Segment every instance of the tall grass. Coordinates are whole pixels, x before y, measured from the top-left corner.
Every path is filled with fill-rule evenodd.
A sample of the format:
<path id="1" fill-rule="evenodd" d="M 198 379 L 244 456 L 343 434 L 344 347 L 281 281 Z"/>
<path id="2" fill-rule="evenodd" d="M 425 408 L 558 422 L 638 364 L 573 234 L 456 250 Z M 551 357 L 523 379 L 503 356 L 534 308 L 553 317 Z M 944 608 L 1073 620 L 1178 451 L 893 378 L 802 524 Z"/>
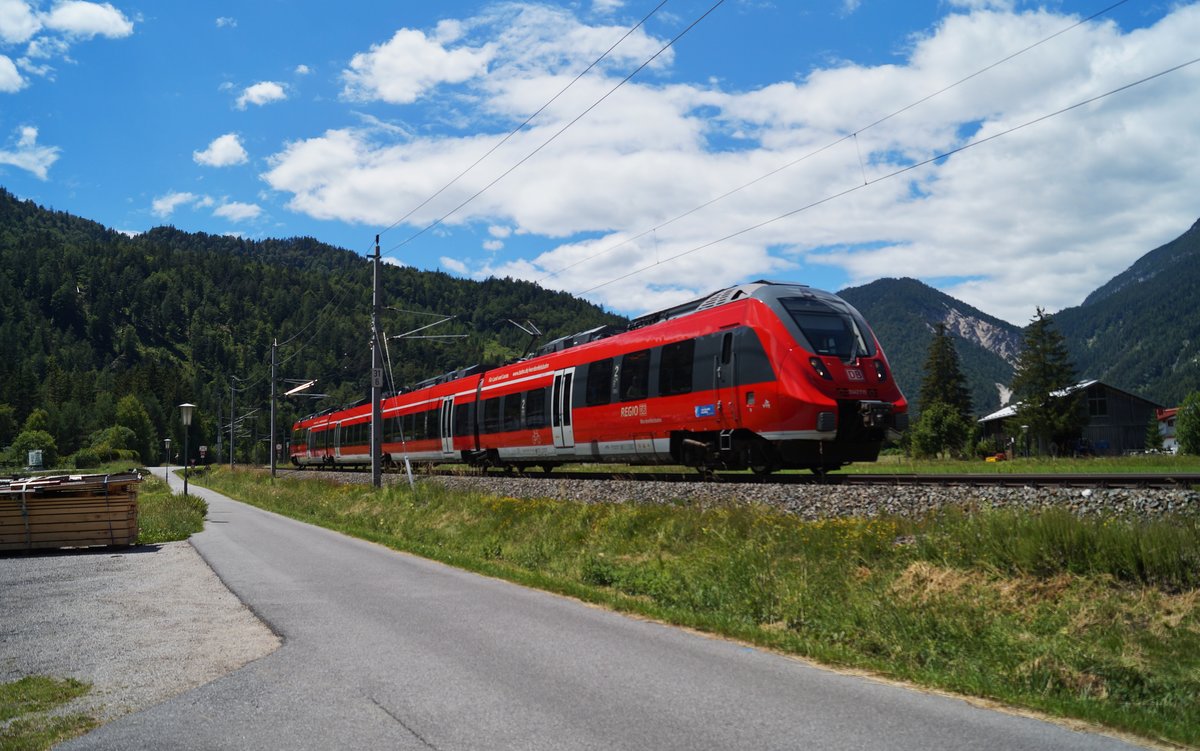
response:
<path id="1" fill-rule="evenodd" d="M 152 544 L 186 539 L 192 534 L 202 531 L 208 504 L 194 495 L 184 496 L 174 494 L 165 482 L 152 476 L 146 476 L 142 480 L 138 495 L 138 544 Z"/>
<path id="2" fill-rule="evenodd" d="M 941 513 L 918 520 L 892 518 L 803 520 L 767 507 L 713 502 L 701 505 L 578 504 L 547 499 L 531 501 L 451 491 L 435 483 L 381 490 L 306 480 L 267 482 L 255 473 L 217 473 L 204 481 L 229 494 L 282 513 L 447 562 L 673 622 L 716 632 L 835 664 L 864 668 L 926 685 L 999 700 L 1184 743 L 1200 743 L 1200 595 L 1196 579 L 1200 532 L 1193 517 L 1157 522 L 1079 519 L 1061 511 L 1028 516 L 1015 512 Z"/>

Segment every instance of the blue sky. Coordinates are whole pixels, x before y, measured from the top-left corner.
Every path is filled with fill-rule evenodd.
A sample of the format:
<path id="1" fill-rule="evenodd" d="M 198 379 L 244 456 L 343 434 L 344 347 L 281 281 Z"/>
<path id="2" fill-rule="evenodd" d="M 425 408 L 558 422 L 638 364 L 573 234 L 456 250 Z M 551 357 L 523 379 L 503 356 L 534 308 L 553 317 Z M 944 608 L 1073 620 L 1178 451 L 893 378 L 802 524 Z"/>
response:
<path id="1" fill-rule="evenodd" d="M 788 279 L 834 290 L 886 276 L 913 276 L 998 316 L 1023 324 L 1038 305 L 1053 310 L 1074 304 L 1149 250 L 1185 231 L 1200 214 L 1200 65 L 1194 65 L 906 173 L 899 170 L 1197 58 L 1200 4 L 1129 0 L 1079 27 L 1069 28 L 1112 2 L 988 0 L 798 2 L 726 0 L 626 84 L 618 84 L 716 3 L 668 0 L 581 80 L 564 88 L 660 1 L 341 3 L 253 0 L 236 3 L 163 3 L 0 0 L 0 184 L 18 196 L 134 234 L 158 225 L 252 238 L 306 235 L 364 253 L 379 231 L 389 262 L 444 270 L 467 277 L 515 276 L 580 294 L 621 313 L 636 314 L 756 277 Z M 871 124 L 1066 28 L 1043 44 L 876 125 Z M 562 90 L 561 95 L 511 139 L 501 140 Z M 494 147 L 491 154 L 428 203 L 420 205 Z"/>

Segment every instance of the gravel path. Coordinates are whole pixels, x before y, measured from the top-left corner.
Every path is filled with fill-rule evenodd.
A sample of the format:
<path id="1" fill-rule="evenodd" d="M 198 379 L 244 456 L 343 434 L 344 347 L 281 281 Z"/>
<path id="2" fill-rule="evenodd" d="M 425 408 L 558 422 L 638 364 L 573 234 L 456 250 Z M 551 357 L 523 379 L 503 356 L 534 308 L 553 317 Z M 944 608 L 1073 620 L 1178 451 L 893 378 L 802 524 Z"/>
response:
<path id="1" fill-rule="evenodd" d="M 0 556 L 0 683 L 31 675 L 70 677 L 93 684 L 93 691 L 68 705 L 63 711 L 88 713 L 104 722 L 149 706 L 220 677 L 277 649 L 280 640 L 225 587 L 188 541 L 119 549 L 99 549 Z"/>

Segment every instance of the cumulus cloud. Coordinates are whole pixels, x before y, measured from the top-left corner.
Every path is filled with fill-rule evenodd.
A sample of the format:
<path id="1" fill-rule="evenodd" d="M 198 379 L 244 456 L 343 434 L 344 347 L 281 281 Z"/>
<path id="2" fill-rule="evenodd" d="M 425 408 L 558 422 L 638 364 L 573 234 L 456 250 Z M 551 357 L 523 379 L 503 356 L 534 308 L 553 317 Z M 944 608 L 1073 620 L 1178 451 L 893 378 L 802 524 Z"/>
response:
<path id="1" fill-rule="evenodd" d="M 88 39 L 98 36 L 113 38 L 119 38 L 131 35 L 133 31 L 133 24 L 117 9 L 109 3 L 97 3 L 80 0 L 67 0 L 54 6 L 50 12 L 44 16 L 43 22 L 46 28 L 62 32 L 74 37 Z"/>
<path id="2" fill-rule="evenodd" d="M 349 69 L 343 75 L 345 86 L 342 94 L 348 99 L 362 101 L 379 99 L 394 104 L 404 104 L 413 102 L 426 91 L 441 83 L 460 83 L 485 73 L 492 52 L 486 47 L 478 50 L 466 48 L 446 49 L 442 40 L 429 38 L 419 30 L 401 29 L 386 43 L 371 46 L 370 51 L 353 55 Z M 453 39 L 452 27 L 444 25 L 440 28 L 443 38 Z"/>
<path id="3" fill-rule="evenodd" d="M 466 264 L 459 260 L 451 257 L 443 256 L 439 260 L 440 266 L 454 273 L 465 275 L 469 274 L 469 269 Z"/>
<path id="4" fill-rule="evenodd" d="M 230 17 L 218 17 L 215 22 L 216 26 L 219 28 L 233 28 L 237 27 L 237 19 Z"/>
<path id="5" fill-rule="evenodd" d="M 262 209 L 259 205 L 240 202 L 225 202 L 220 205 L 213 211 L 214 215 L 223 218 L 236 222 L 250 220 L 258 218 L 262 213 Z"/>
<path id="6" fill-rule="evenodd" d="M 461 225 L 506 228 L 524 240 L 493 260 L 458 257 L 459 273 L 509 275 L 582 294 L 621 311 L 638 312 L 703 294 L 715 285 L 760 277 L 821 275 L 857 285 L 884 276 L 915 275 L 989 312 L 1022 324 L 1038 305 L 1054 310 L 1075 303 L 1146 251 L 1179 234 L 1195 221 L 1194 176 L 1200 169 L 1200 128 L 1196 128 L 1194 94 L 1200 81 L 1200 65 L 897 176 L 890 174 L 1190 59 L 1200 32 L 1200 4 L 1178 6 L 1152 26 L 1126 32 L 1110 21 L 1091 22 L 919 106 L 867 127 L 982 67 L 1076 22 L 1047 8 L 1016 12 L 1004 1 L 956 0 L 957 7 L 889 65 L 863 65 L 848 61 L 747 90 L 641 74 L 508 177 L 443 222 L 450 235 Z M 562 7 L 504 5 L 427 34 L 408 28 L 355 57 L 344 76 L 348 96 L 405 104 L 440 86 L 458 86 L 468 135 L 392 133 L 379 127 L 339 128 L 295 140 L 269 159 L 268 185 L 290 196 L 289 208 L 314 217 L 388 226 L 440 189 L 564 86 L 570 77 L 624 32 L 619 27 L 585 23 Z M 422 228 L 487 185 L 546 141 L 664 41 L 642 31 L 482 164 L 405 221 L 408 228 Z M 674 59 L 666 54 L 656 62 L 667 73 Z"/>
<path id="7" fill-rule="evenodd" d="M 41 146 L 37 144 L 38 128 L 30 126 L 23 126 L 17 130 L 17 137 L 9 148 L 0 149 L 0 164 L 7 164 L 30 172 L 39 179 L 44 180 L 48 179 L 48 170 L 59 157 L 60 151 L 59 147 Z"/>
<path id="8" fill-rule="evenodd" d="M 163 218 L 170 217 L 180 206 L 197 204 L 203 201 L 205 197 L 188 192 L 171 192 L 153 199 L 151 211 L 156 216 Z"/>
<path id="9" fill-rule="evenodd" d="M 37 18 L 32 7 L 24 0 L 0 0 L 0 41 L 12 44 L 18 44 L 29 40 L 41 27 L 41 23 Z"/>
<path id="10" fill-rule="evenodd" d="M 303 64 L 298 64 L 294 70 L 294 74 L 302 76 L 312 74 L 312 69 L 307 65 Z"/>
<path id="11" fill-rule="evenodd" d="M 193 152 L 193 158 L 196 163 L 207 166 L 222 167 L 242 164 L 248 161 L 248 155 L 243 146 L 238 135 L 234 133 L 228 133 L 213 140 L 205 150 Z"/>
<path id="12" fill-rule="evenodd" d="M 12 93 L 18 91 L 24 87 L 25 83 L 16 66 L 11 59 L 4 55 L 0 55 L 0 92 L 7 93 Z"/>
<path id="13" fill-rule="evenodd" d="M 252 85 L 243 90 L 236 102 L 236 107 L 241 110 L 245 110 L 248 104 L 259 106 L 287 99 L 287 93 L 282 84 L 271 81 L 264 81 Z"/>

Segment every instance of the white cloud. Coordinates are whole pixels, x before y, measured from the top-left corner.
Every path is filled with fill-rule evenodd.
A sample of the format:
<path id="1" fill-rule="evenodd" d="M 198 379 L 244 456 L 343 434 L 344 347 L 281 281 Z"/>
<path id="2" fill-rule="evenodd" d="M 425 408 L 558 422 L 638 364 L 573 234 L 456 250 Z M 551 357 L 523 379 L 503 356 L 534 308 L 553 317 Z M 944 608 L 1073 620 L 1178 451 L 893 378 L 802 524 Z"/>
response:
<path id="1" fill-rule="evenodd" d="M 133 24 L 117 9 L 109 3 L 97 3 L 80 0 L 67 0 L 54 6 L 50 13 L 44 16 L 44 25 L 48 28 L 66 33 L 70 36 L 87 39 L 97 36 L 119 38 L 131 35 L 133 31 Z"/>
<path id="2" fill-rule="evenodd" d="M 37 145 L 38 128 L 30 126 L 23 126 L 17 130 L 18 136 L 16 140 L 10 148 L 0 150 L 0 164 L 7 164 L 28 171 L 41 180 L 46 180 L 48 176 L 48 170 L 59 157 L 60 149 L 56 147 L 41 146 Z"/>
<path id="3" fill-rule="evenodd" d="M 462 275 L 468 275 L 468 266 L 461 261 L 451 257 L 443 256 L 439 260 L 440 266 L 454 273 Z"/>
<path id="4" fill-rule="evenodd" d="M 0 41 L 12 44 L 19 44 L 28 41 L 42 26 L 30 4 L 24 0 L 0 0 Z"/>
<path id="5" fill-rule="evenodd" d="M 312 73 L 312 69 L 308 65 L 302 64 L 298 64 L 294 70 L 295 75 L 308 75 Z"/>
<path id="6" fill-rule="evenodd" d="M 246 88 L 238 98 L 235 105 L 239 109 L 245 109 L 248 103 L 259 106 L 287 99 L 286 89 L 279 83 L 271 81 L 266 81 L 254 84 Z"/>
<path id="7" fill-rule="evenodd" d="M 483 249 L 491 252 L 495 252 L 503 249 L 505 246 L 504 242 L 500 240 L 489 240 L 483 242 L 482 245 Z"/>
<path id="8" fill-rule="evenodd" d="M 842 5 L 841 12 L 843 16 L 848 16 L 853 14 L 861 6 L 862 0 L 842 0 Z"/>
<path id="9" fill-rule="evenodd" d="M 1200 85 L 1198 65 L 892 179 L 863 186 L 894 171 L 1190 59 L 1200 32 L 1200 3 L 1177 7 L 1151 27 L 1125 32 L 1112 22 L 1091 22 L 875 127 L 863 128 L 986 65 L 1070 25 L 1077 19 L 1043 9 L 1017 13 L 992 1 L 950 14 L 889 65 L 843 63 L 745 91 L 645 74 L 634 79 L 540 153 L 444 223 L 449 235 L 460 225 L 502 227 L 544 247 L 533 255 L 507 254 L 492 261 L 457 258 L 462 273 L 510 275 L 579 293 L 643 267 L 653 270 L 598 289 L 588 297 L 625 312 L 640 312 L 741 280 L 775 276 L 839 278 L 858 285 L 883 276 L 915 275 L 995 315 L 1023 324 L 1038 305 L 1054 310 L 1074 303 L 1153 247 L 1182 233 L 1196 218 L 1194 175 L 1200 172 L 1200 139 L 1194 93 Z M 583 23 L 563 8 L 506 5 L 456 26 L 443 24 L 434 38 L 407 29 L 358 57 L 346 75 L 348 91 L 393 102 L 413 101 L 441 83 L 460 83 L 468 136 L 395 134 L 374 126 L 336 129 L 294 141 L 272 157 L 264 178 L 272 188 L 290 195 L 289 208 L 314 217 L 388 226 L 441 188 L 559 90 L 623 30 Z M 612 68 L 595 70 L 489 159 L 406 221 L 410 228 L 423 227 L 479 190 L 550 137 L 664 41 L 641 32 L 615 52 Z M 792 162 L 792 166 L 679 221 L 666 221 Z M 428 72 L 402 76 L 424 54 L 435 63 Z M 473 54 L 472 65 L 440 65 L 458 51 Z M 674 60 L 666 55 L 658 63 L 667 74 Z"/>
<path id="10" fill-rule="evenodd" d="M 256 219 L 261 215 L 262 209 L 258 205 L 239 202 L 226 202 L 217 207 L 214 211 L 214 215 L 234 222 Z"/>
<path id="11" fill-rule="evenodd" d="M 481 75 L 485 72 L 492 53 L 489 48 L 478 49 L 460 48 L 452 50 L 446 49 L 441 41 L 427 38 L 420 30 L 400 29 L 387 43 L 372 46 L 369 52 L 355 54 L 343 76 L 346 85 L 342 94 L 349 99 L 359 101 L 380 100 L 395 104 L 406 104 L 414 101 L 429 89 L 442 83 L 459 83 Z M 444 35 L 453 38 L 451 26 L 438 27 Z"/>
<path id="12" fill-rule="evenodd" d="M 153 200 L 151 209 L 153 214 L 161 218 L 168 218 L 178 207 L 190 204 L 195 204 L 205 198 L 189 192 L 170 192 Z"/>
<path id="13" fill-rule="evenodd" d="M 237 19 L 230 17 L 218 17 L 215 22 L 215 25 L 219 28 L 236 28 L 238 24 Z"/>
<path id="14" fill-rule="evenodd" d="M 509 227 L 496 225 L 488 226 L 488 232 L 492 237 L 500 239 L 508 238 L 512 233 L 512 229 Z"/>
<path id="15" fill-rule="evenodd" d="M 25 86 L 25 82 L 11 59 L 4 55 L 0 55 L 0 92 L 7 93 L 12 93 L 18 91 Z"/>
<path id="16" fill-rule="evenodd" d="M 228 133 L 213 140 L 205 150 L 193 152 L 194 161 L 199 164 L 207 166 L 220 167 L 242 164 L 248 161 L 248 155 L 243 146 L 238 135 L 234 133 Z"/>
<path id="17" fill-rule="evenodd" d="M 621 9 L 624 5 L 624 0 L 593 0 L 592 7 L 593 12 L 602 15 L 607 15 Z"/>

